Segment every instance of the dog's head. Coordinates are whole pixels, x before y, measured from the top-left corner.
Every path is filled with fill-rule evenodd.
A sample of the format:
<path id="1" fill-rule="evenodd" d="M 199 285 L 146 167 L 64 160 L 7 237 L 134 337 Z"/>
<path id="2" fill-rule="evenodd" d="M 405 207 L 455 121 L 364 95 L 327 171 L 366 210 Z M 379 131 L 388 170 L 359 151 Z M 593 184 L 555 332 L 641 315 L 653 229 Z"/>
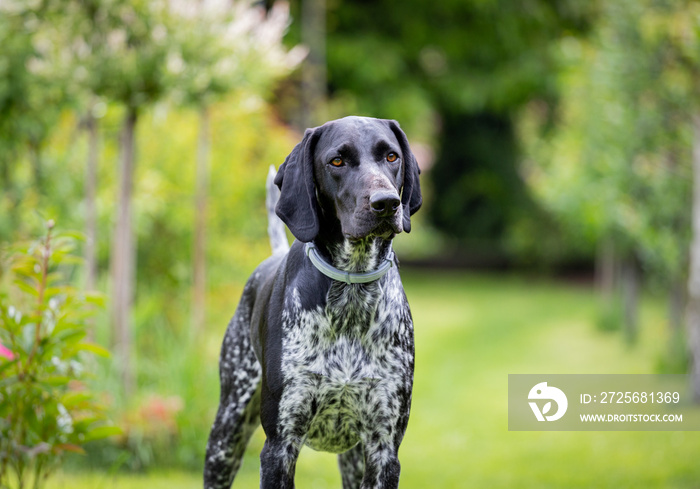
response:
<path id="1" fill-rule="evenodd" d="M 419 180 L 419 169 L 406 137 L 396 121 L 359 117 L 347 117 L 307 130 L 302 141 L 296 146 L 279 169 L 274 182 L 282 191 L 275 211 L 297 239 L 303 242 L 313 241 L 318 235 L 322 221 L 339 229 L 344 238 L 354 241 L 373 236 L 390 239 L 402 231 L 410 232 L 411 224 L 410 217 L 420 208 L 422 201 Z"/>

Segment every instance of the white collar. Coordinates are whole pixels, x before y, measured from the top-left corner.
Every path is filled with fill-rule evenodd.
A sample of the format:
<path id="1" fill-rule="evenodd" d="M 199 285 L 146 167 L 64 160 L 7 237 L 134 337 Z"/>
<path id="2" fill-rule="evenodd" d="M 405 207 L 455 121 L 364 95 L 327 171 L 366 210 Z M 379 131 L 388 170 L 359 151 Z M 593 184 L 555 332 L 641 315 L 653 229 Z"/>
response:
<path id="1" fill-rule="evenodd" d="M 348 284 L 362 283 L 366 283 L 374 281 L 384 276 L 393 265 L 394 259 L 394 252 L 390 248 L 387 256 L 382 264 L 375 271 L 356 273 L 358 272 L 349 272 L 343 271 L 333 266 L 324 260 L 320 255 L 316 246 L 311 242 L 307 242 L 305 246 L 305 251 L 311 262 L 321 273 L 334 280 L 344 282 Z"/>

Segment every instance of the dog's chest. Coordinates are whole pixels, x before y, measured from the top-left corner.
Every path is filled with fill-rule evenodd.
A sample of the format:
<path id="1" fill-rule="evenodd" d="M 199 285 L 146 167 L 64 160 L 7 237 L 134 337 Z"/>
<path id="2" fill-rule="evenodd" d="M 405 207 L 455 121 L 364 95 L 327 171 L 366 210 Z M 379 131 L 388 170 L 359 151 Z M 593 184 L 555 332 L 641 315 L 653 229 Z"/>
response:
<path id="1" fill-rule="evenodd" d="M 393 417 L 398 409 L 400 393 L 411 383 L 413 358 L 411 322 L 406 315 L 407 309 L 397 275 L 384 281 L 361 286 L 334 284 L 329 293 L 326 307 L 313 310 L 302 310 L 298 302 L 291 308 L 289 321 L 285 321 L 282 366 L 286 388 L 280 408 L 281 414 L 306 428 L 306 443 L 313 448 L 326 451 L 341 452 L 350 448 L 360 440 L 361 435 L 371 429 L 376 417 Z"/>

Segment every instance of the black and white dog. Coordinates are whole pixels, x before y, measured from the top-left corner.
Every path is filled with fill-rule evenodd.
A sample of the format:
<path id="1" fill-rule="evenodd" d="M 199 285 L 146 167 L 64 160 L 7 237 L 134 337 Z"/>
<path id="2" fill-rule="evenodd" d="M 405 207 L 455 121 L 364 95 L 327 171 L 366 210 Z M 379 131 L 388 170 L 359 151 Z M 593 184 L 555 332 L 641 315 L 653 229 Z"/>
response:
<path id="1" fill-rule="evenodd" d="M 281 189 L 275 211 L 297 239 L 290 250 L 284 232 L 271 233 L 275 254 L 258 267 L 248 281 L 223 341 L 220 362 L 221 395 L 219 408 L 208 442 L 204 475 L 205 489 L 230 488 L 250 437 L 261 422 L 267 438 L 261 454 L 261 489 L 293 488 L 296 461 L 303 444 L 317 450 L 338 453 L 344 489 L 398 487 L 400 468 L 398 452 L 408 422 L 413 380 L 414 352 L 412 319 L 391 245 L 395 234 L 412 229 L 410 218 L 422 205 L 418 166 L 403 132 L 395 121 L 350 116 L 307 131 L 280 168 L 273 182 Z"/>

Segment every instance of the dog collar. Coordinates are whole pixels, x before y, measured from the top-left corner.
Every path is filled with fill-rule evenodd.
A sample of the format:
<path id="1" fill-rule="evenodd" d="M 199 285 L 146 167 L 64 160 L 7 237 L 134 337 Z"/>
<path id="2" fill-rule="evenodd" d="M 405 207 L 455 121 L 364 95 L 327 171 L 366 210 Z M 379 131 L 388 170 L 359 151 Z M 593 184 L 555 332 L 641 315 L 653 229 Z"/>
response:
<path id="1" fill-rule="evenodd" d="M 311 242 L 307 242 L 305 246 L 305 251 L 311 262 L 321 273 L 334 280 L 344 282 L 348 284 L 365 283 L 375 281 L 384 276 L 393 265 L 394 253 L 390 248 L 388 255 L 380 266 L 375 271 L 357 273 L 343 271 L 333 266 L 324 260 L 319 254 L 316 246 Z"/>

